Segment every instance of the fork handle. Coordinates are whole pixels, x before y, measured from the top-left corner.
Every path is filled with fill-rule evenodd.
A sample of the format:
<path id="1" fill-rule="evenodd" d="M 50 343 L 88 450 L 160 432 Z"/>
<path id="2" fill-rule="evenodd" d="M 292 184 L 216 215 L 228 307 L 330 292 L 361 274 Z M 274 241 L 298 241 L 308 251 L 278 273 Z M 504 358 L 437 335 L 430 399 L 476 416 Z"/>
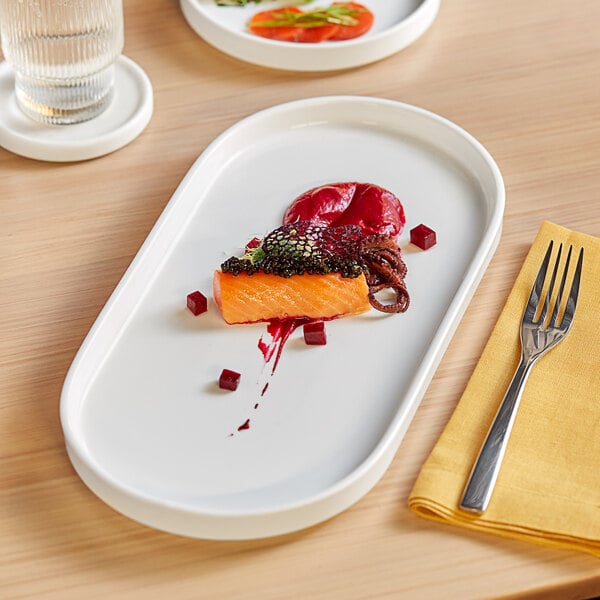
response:
<path id="1" fill-rule="evenodd" d="M 481 513 L 486 510 L 494 488 L 507 445 L 523 390 L 533 362 L 522 357 L 504 397 L 477 458 L 460 503 L 460 508 L 472 512 Z"/>

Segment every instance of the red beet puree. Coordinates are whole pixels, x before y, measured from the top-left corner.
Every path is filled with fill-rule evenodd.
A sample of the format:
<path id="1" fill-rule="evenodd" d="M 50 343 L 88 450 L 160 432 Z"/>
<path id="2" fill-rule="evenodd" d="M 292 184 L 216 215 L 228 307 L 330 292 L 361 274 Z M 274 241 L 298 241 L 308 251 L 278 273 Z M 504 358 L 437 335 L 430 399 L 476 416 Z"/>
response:
<path id="1" fill-rule="evenodd" d="M 365 235 L 384 234 L 396 237 L 402 232 L 406 220 L 403 207 L 399 199 L 391 192 L 374 184 L 353 182 L 340 182 L 310 189 L 296 198 L 284 214 L 283 225 L 301 220 L 308 220 L 318 224 L 329 226 L 358 225 Z"/>

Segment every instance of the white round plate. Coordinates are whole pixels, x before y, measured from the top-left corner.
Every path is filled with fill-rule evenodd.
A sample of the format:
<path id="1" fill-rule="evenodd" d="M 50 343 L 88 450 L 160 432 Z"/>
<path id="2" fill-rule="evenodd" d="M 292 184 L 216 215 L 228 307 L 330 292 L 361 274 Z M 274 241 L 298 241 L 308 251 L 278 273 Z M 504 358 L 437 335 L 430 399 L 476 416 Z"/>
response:
<path id="1" fill-rule="evenodd" d="M 363 36 L 351 40 L 335 42 L 307 43 L 280 42 L 259 37 L 248 32 L 247 23 L 252 15 L 267 8 L 280 6 L 281 2 L 250 3 L 244 7 L 218 6 L 214 0 L 180 0 L 182 11 L 190 26 L 207 42 L 221 51 L 241 60 L 262 66 L 293 71 L 325 71 L 351 68 L 371 63 L 396 53 L 412 43 L 428 29 L 437 15 L 441 0 L 364 0 L 363 4 L 375 14 L 375 20 L 372 29 Z M 331 5 L 331 0 L 318 0 L 313 4 L 306 7 Z"/>
<path id="2" fill-rule="evenodd" d="M 438 363 L 494 251 L 500 235 L 505 191 L 497 166 L 483 147 L 460 127 L 422 109 L 387 100 L 358 97 L 325 97 L 298 101 L 273 107 L 242 120 L 217 138 L 191 167 L 85 340 L 66 378 L 61 399 L 61 419 L 69 457 L 82 479 L 102 500 L 131 518 L 160 529 L 189 536 L 219 539 L 255 538 L 285 533 L 316 524 L 342 511 L 368 492 L 387 469 L 417 408 Z M 359 316 L 328 321 L 326 346 L 306 346 L 300 329 L 287 341 L 273 376 L 257 344 L 266 333 L 266 324 L 228 326 L 211 299 L 208 312 L 195 318 L 185 307 L 187 294 L 198 289 L 211 298 L 212 273 L 229 255 L 239 255 L 247 241 L 279 226 L 285 209 L 298 194 L 314 186 L 335 181 L 373 182 L 394 192 L 403 202 L 408 222 L 400 240 L 407 266 L 411 307 L 402 315 L 388 315 L 372 310 Z M 409 229 L 423 222 L 437 232 L 438 244 L 425 252 L 408 244 Z M 224 367 L 243 374 L 235 392 L 221 391 L 215 383 Z M 249 428 L 237 430 L 249 418 Z"/>
<path id="3" fill-rule="evenodd" d="M 71 125 L 46 125 L 38 123 L 24 114 L 18 107 L 14 90 L 14 73 L 6 61 L 0 63 L 0 146 L 16 154 L 34 159 L 53 162 L 65 162 L 86 160 L 108 154 L 130 143 L 144 130 L 151 118 L 153 110 L 153 92 L 151 82 L 141 67 L 125 56 L 120 56 L 116 64 L 114 97 L 108 108 L 99 116 L 83 123 Z"/>

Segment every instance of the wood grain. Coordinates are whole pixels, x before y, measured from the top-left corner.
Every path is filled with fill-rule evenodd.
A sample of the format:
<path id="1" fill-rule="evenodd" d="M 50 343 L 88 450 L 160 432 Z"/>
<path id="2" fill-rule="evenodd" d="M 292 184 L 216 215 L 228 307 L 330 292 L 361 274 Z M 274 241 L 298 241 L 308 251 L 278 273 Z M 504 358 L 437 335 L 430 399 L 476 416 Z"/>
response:
<path id="1" fill-rule="evenodd" d="M 581 0 L 576 7 L 562 0 L 447 1 L 430 31 L 409 48 L 374 65 L 335 73 L 298 74 L 258 68 L 230 58 L 207 45 L 186 25 L 176 2 L 130 0 L 126 1 L 126 54 L 146 69 L 155 90 L 155 115 L 145 132 L 130 145 L 101 159 L 62 165 L 31 161 L 0 149 L 1 250 L 0 255 L 0 597 L 13 599 L 186 598 L 345 600 L 361 599 L 494 598 L 589 598 L 600 594 L 600 562 L 588 555 L 550 549 L 426 522 L 408 512 L 406 501 L 414 479 L 455 406 L 543 218 L 600 237 L 600 2 Z M 177 537 L 145 528 L 109 509 L 80 482 L 66 458 L 58 416 L 59 395 L 67 369 L 89 328 L 177 186 L 199 153 L 224 129 L 257 110 L 296 98 L 336 94 L 372 95 L 416 104 L 445 116 L 476 136 L 496 158 L 506 182 L 507 202 L 502 240 L 389 471 L 369 495 L 338 517 L 303 532 L 272 539 L 235 543 L 216 543 Z"/>

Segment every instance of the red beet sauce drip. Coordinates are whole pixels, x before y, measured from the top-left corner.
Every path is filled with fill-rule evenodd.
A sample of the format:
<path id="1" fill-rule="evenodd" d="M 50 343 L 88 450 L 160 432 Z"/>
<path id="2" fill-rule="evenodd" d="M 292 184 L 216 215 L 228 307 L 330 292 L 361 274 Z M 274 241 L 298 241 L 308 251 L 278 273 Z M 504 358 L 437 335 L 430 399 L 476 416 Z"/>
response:
<path id="1" fill-rule="evenodd" d="M 268 322 L 267 331 L 271 338 L 269 342 L 265 341 L 263 337 L 258 340 L 258 346 L 264 358 L 265 364 L 269 364 L 274 356 L 275 358 L 271 371 L 271 376 L 274 373 L 282 353 L 284 345 L 291 335 L 297 328 L 310 321 L 310 319 L 304 318 L 291 318 L 289 319 L 278 319 Z M 244 423 L 237 428 L 237 432 L 250 429 L 250 419 L 246 419 Z M 264 396 L 269 386 L 268 382 L 262 387 L 261 397 Z M 254 403 L 254 410 L 258 409 L 260 403 Z M 235 435 L 231 432 L 230 436 Z"/>
<path id="2" fill-rule="evenodd" d="M 266 365 L 275 357 L 271 372 L 274 373 L 280 359 L 285 344 L 291 335 L 296 329 L 309 321 L 307 318 L 289 318 L 287 319 L 275 319 L 268 322 L 267 332 L 271 337 L 271 342 L 266 342 L 262 336 L 258 343 L 258 347 L 263 355 Z M 266 390 L 266 386 L 264 387 L 263 395 Z"/>

